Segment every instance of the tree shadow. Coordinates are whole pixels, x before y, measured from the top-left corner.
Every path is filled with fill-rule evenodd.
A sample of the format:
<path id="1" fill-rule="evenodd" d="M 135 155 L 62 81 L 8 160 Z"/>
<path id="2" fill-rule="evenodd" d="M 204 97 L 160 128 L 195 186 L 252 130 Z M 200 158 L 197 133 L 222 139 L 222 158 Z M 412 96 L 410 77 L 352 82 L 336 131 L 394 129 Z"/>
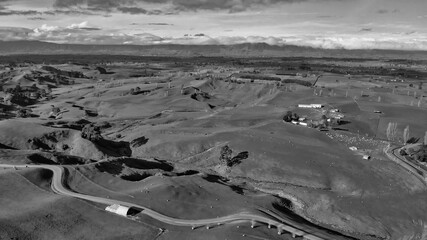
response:
<path id="1" fill-rule="evenodd" d="M 111 140 L 101 139 L 95 142 L 95 143 L 100 149 L 101 150 L 107 154 L 113 157 L 129 157 L 132 155 L 132 151 L 130 147 L 130 143 L 125 141 L 121 141 L 117 142 Z"/>
<path id="2" fill-rule="evenodd" d="M 137 148 L 135 147 L 139 147 L 144 145 L 150 140 L 144 136 L 137 138 L 133 140 L 130 142 L 131 146 Z"/>
<path id="3" fill-rule="evenodd" d="M 215 175 L 207 174 L 208 175 L 201 177 L 204 179 L 208 181 L 208 182 L 217 183 L 228 187 L 233 191 L 241 195 L 245 194 L 244 193 L 244 189 L 242 187 L 235 185 L 230 185 L 226 183 L 229 181 L 229 180 L 223 177 Z"/>
<path id="4" fill-rule="evenodd" d="M 158 169 L 169 172 L 173 171 L 174 167 L 170 164 L 165 161 L 158 161 L 160 160 L 153 161 L 149 161 L 141 159 L 130 158 L 126 158 L 124 159 L 117 159 L 117 162 L 119 162 L 131 168 L 147 170 L 148 169 Z"/>

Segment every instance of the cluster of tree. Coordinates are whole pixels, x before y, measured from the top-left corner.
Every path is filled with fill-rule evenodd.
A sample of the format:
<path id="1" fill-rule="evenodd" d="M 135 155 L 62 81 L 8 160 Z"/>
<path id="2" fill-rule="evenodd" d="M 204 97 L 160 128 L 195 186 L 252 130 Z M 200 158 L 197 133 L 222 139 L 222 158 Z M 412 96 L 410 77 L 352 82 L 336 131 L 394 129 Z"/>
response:
<path id="1" fill-rule="evenodd" d="M 393 122 L 389 122 L 386 132 L 387 139 L 390 141 L 394 141 L 396 137 L 397 133 L 397 123 Z"/>
<path id="2" fill-rule="evenodd" d="M 397 128 L 397 123 L 393 122 L 389 122 L 388 126 L 386 130 L 386 135 L 388 140 L 391 141 L 395 141 L 397 136 L 398 129 Z M 411 137 L 410 134 L 410 128 L 408 124 L 404 129 L 402 139 L 404 144 L 412 144 L 416 143 L 421 139 L 418 137 Z M 427 145 L 427 133 L 426 131 L 423 141 L 424 145 Z"/>
<path id="3" fill-rule="evenodd" d="M 8 88 L 3 91 L 8 94 L 4 99 L 4 101 L 9 103 L 10 104 L 16 104 L 21 106 L 25 106 L 30 105 L 36 103 L 37 100 L 41 98 L 47 97 L 48 95 L 47 91 L 44 89 L 37 88 L 35 84 L 30 87 L 21 87 L 20 85 L 16 85 L 15 88 Z"/>
<path id="4" fill-rule="evenodd" d="M 283 118 L 283 121 L 287 122 L 296 121 L 299 119 L 299 115 L 296 113 L 292 113 L 292 111 L 287 111 Z"/>
<path id="5" fill-rule="evenodd" d="M 43 66 L 42 69 L 49 72 L 62 76 L 64 76 L 74 78 L 87 78 L 83 73 L 76 71 L 67 71 L 58 69 L 51 66 Z"/>
<path id="6" fill-rule="evenodd" d="M 137 88 L 132 88 L 129 90 L 129 94 L 132 95 L 147 94 L 151 92 L 151 90 L 141 90 L 141 88 L 139 87 L 135 87 Z"/>
<path id="7" fill-rule="evenodd" d="M 275 81 L 281 81 L 281 78 L 277 77 L 266 76 L 262 75 L 240 75 L 239 77 L 241 78 L 254 80 L 258 80 Z"/>
<path id="8" fill-rule="evenodd" d="M 21 108 L 23 109 L 18 109 L 16 113 L 16 117 L 21 118 L 27 118 L 32 116 L 32 110 L 30 109 L 25 109 Z"/>
<path id="9" fill-rule="evenodd" d="M 107 128 L 111 127 L 111 125 L 107 122 L 104 122 L 100 123 L 94 123 L 86 124 L 83 128 L 81 132 L 81 137 L 95 143 L 97 143 L 103 140 L 103 138 L 101 134 L 101 130 Z"/>
<path id="10" fill-rule="evenodd" d="M 232 150 L 228 145 L 226 145 L 222 147 L 220 151 L 220 157 L 219 159 L 221 163 L 228 167 L 232 167 L 242 162 L 241 161 L 248 158 L 249 157 L 249 153 L 247 151 L 243 152 L 241 152 L 235 156 L 233 158 L 232 155 L 233 151 Z"/>
<path id="11" fill-rule="evenodd" d="M 311 87 L 313 84 L 311 82 L 302 80 L 294 79 L 284 79 L 280 81 L 284 84 L 288 83 L 292 83 L 308 87 Z"/>
<path id="12" fill-rule="evenodd" d="M 412 148 L 406 149 L 402 148 L 399 153 L 400 155 L 404 156 L 408 159 L 414 161 L 423 162 L 427 162 L 427 145 L 421 145 L 423 146 Z"/>

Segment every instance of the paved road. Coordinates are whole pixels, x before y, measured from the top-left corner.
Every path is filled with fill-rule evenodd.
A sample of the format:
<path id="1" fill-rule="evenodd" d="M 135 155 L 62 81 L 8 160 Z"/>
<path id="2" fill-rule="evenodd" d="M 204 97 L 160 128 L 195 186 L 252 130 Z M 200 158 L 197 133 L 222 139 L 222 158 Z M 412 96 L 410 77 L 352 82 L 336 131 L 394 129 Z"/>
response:
<path id="1" fill-rule="evenodd" d="M 208 219 L 192 220 L 173 218 L 159 213 L 143 206 L 123 201 L 87 195 L 73 192 L 64 187 L 63 182 L 64 170 L 61 166 L 51 165 L 18 165 L 0 164 L 0 167 L 7 168 L 41 168 L 53 171 L 53 177 L 51 186 L 53 191 L 58 194 L 82 199 L 98 203 L 110 205 L 117 204 L 141 210 L 145 214 L 155 219 L 168 224 L 180 226 L 192 226 L 190 227 L 211 226 L 238 221 L 249 221 L 255 223 L 261 223 L 266 224 L 270 227 L 275 227 L 278 229 L 278 233 L 287 232 L 291 233 L 294 236 L 301 236 L 305 239 L 314 240 L 331 239 L 335 239 L 334 234 L 327 233 L 327 231 L 319 230 L 314 233 L 312 228 L 305 229 L 304 225 L 291 220 L 283 219 L 276 215 L 267 216 L 269 215 L 266 211 L 264 215 L 258 215 L 251 213 L 240 213 L 222 217 Z"/>
<path id="2" fill-rule="evenodd" d="M 397 151 L 401 148 L 399 147 L 394 147 L 392 148 L 389 144 L 384 150 L 385 154 L 389 157 L 388 158 L 397 163 L 410 172 L 427 186 L 427 171 L 426 171 L 415 164 L 412 163 L 408 161 L 402 156 Z"/>

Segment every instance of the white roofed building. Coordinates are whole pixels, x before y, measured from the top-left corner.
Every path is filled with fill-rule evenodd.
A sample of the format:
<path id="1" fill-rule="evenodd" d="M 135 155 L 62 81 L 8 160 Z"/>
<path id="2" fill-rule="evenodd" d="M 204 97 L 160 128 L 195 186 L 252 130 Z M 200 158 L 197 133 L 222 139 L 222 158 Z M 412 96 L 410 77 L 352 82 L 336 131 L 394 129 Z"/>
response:
<path id="1" fill-rule="evenodd" d="M 123 216 L 127 217 L 130 208 L 125 206 L 122 206 L 118 204 L 112 204 L 114 205 L 107 206 L 105 210 L 109 212 L 110 212 Z"/>

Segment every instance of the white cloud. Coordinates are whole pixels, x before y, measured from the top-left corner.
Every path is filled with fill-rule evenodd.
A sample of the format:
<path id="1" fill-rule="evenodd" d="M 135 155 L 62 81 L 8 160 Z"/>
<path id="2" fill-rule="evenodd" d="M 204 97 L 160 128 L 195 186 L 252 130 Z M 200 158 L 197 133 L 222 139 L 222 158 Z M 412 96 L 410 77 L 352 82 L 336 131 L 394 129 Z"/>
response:
<path id="1" fill-rule="evenodd" d="M 250 36 L 246 37 L 238 36 L 226 36 L 212 37 L 205 34 L 196 36 L 192 35 L 185 37 L 164 37 L 144 32 L 124 33 L 120 31 L 103 30 L 95 31 L 87 31 L 90 25 L 86 22 L 76 24 L 72 24 L 66 27 L 52 26 L 45 24 L 39 27 L 33 29 L 21 28 L 0 28 L 0 37 L 4 40 L 36 40 L 60 43 L 93 44 L 133 44 L 138 45 L 161 44 L 194 44 L 198 45 L 217 44 L 222 44 L 226 45 L 248 43 L 266 43 L 272 45 L 291 45 L 330 49 L 386 49 L 409 50 L 427 50 L 427 37 L 424 33 L 415 31 L 410 32 L 380 33 L 374 31 L 368 32 L 362 34 L 358 32 L 353 33 L 341 34 L 336 33 L 328 34 L 314 33 L 310 35 L 296 34 L 290 34 L 283 36 Z"/>
<path id="2" fill-rule="evenodd" d="M 70 24 L 72 25 L 65 27 L 68 29 L 79 29 L 90 28 L 90 26 L 88 26 L 88 22 L 86 21 L 83 22 L 75 24 Z"/>
<path id="3" fill-rule="evenodd" d="M 50 32 L 54 31 L 59 30 L 59 27 L 57 26 L 50 26 L 46 24 L 43 24 L 41 27 L 37 28 L 34 29 L 34 32 L 37 33 Z"/>

